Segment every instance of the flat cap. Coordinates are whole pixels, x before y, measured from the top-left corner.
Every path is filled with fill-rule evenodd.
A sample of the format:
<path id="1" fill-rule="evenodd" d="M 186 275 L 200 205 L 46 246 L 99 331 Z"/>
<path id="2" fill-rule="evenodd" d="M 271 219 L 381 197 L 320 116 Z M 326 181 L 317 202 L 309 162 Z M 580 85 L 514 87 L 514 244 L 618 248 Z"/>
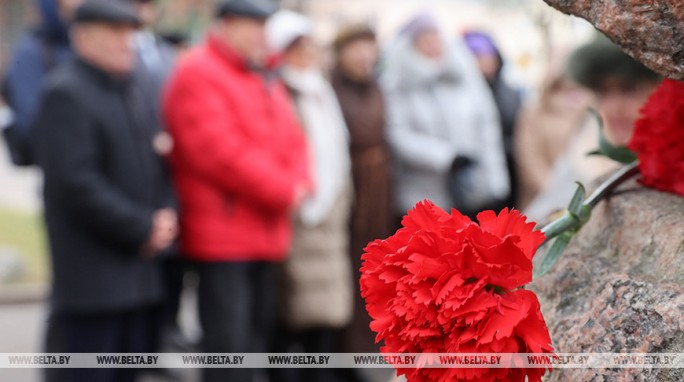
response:
<path id="1" fill-rule="evenodd" d="M 217 17 L 235 16 L 239 16 L 260 19 L 266 19 L 278 11 L 279 7 L 277 3 L 273 0 L 223 0 L 218 3 L 216 10 Z"/>
<path id="2" fill-rule="evenodd" d="M 115 24 L 129 24 L 136 27 L 141 26 L 141 20 L 139 19 L 135 10 L 129 3 L 120 1 L 94 0 L 88 0 L 79 6 L 75 12 L 73 22 L 78 23 L 101 22 Z"/>

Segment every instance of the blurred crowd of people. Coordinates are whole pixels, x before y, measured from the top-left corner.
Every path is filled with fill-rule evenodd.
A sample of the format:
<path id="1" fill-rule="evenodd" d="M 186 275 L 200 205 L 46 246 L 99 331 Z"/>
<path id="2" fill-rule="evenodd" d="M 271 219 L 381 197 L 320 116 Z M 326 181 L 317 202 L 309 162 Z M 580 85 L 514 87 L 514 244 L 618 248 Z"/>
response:
<path id="1" fill-rule="evenodd" d="M 540 221 L 569 200 L 575 180 L 589 182 L 612 166 L 584 155 L 598 145 L 597 121 L 588 108 L 597 108 L 606 138 L 615 145 L 625 145 L 641 105 L 660 78 L 601 37 L 576 51 L 554 57 L 538 101 L 527 102 L 504 79 L 505 60 L 491 36 L 478 31 L 448 37 L 429 13 L 417 13 L 382 50 L 371 25 L 353 24 L 342 27 L 332 45 L 333 68 L 323 67 L 314 36 L 314 21 L 293 11 L 280 10 L 272 0 L 220 0 L 204 42 L 186 51 L 182 39 L 163 39 L 154 33 L 155 2 L 150 0 L 39 0 L 43 22 L 19 41 L 1 92 L 14 117 L 2 129 L 16 165 L 39 165 L 44 175 L 44 208 L 53 272 L 45 351 L 67 353 L 135 353 L 196 349 L 178 327 L 179 300 L 187 273 L 196 274 L 199 318 L 203 335 L 197 349 L 211 353 L 268 352 L 378 352 L 359 290 L 359 270 L 364 247 L 373 240 L 385 238 L 399 228 L 403 213 L 426 198 L 445 209 L 456 208 L 473 219 L 483 209 L 519 208 Z M 270 381 L 363 381 L 354 369 L 270 369 Z M 135 381 L 136 369 L 52 369 L 46 376 L 49 381 Z M 253 381 L 259 371 L 250 369 L 204 368 L 203 381 Z"/>

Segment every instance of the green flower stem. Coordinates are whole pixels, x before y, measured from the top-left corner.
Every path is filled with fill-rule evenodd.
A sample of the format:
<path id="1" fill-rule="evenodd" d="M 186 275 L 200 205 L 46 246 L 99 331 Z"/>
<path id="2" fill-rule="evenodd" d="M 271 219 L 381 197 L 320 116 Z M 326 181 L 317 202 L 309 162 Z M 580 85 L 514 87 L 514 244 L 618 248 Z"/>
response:
<path id="1" fill-rule="evenodd" d="M 606 196 L 614 190 L 618 186 L 639 173 L 638 165 L 638 161 L 637 161 L 625 166 L 615 173 L 595 190 L 585 202 L 584 205 L 592 209 Z"/>
<path id="2" fill-rule="evenodd" d="M 572 230 L 578 230 L 588 219 L 592 209 L 618 186 L 639 173 L 637 160 L 619 170 L 597 188 L 582 204 L 582 213 L 579 215 L 570 211 L 566 211 L 564 215 L 553 221 L 540 230 L 545 233 L 546 239 L 542 245 L 565 232 Z"/>
<path id="3" fill-rule="evenodd" d="M 564 215 L 551 222 L 542 228 L 541 231 L 544 232 L 546 238 L 542 245 L 543 246 L 554 238 L 565 232 L 579 227 L 580 222 L 578 218 L 573 214 L 571 214 L 568 210 Z"/>

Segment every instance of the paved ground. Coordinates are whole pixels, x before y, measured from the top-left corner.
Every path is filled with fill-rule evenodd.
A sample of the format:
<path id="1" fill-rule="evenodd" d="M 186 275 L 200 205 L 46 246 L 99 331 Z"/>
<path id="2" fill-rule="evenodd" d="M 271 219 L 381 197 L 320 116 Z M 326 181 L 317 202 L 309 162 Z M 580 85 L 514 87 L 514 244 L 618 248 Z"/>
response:
<path id="1" fill-rule="evenodd" d="M 47 303 L 40 299 L 36 300 L 30 296 L 20 296 L 25 298 L 27 302 L 21 303 L 14 301 L 7 296 L 3 296 L 4 303 L 0 300 L 0 353 L 39 353 L 43 350 L 42 342 L 47 314 Z M 199 330 L 196 315 L 194 294 L 190 291 L 183 298 L 181 314 L 181 322 L 186 333 L 191 336 L 199 337 Z M 41 382 L 41 370 L 31 369 L 0 369 L 0 381 L 23 382 Z M 182 382 L 196 382 L 198 374 L 197 370 L 181 370 Z M 146 375 L 141 382 L 168 382 L 170 379 L 155 375 Z"/>
<path id="2" fill-rule="evenodd" d="M 0 305 L 0 353 L 38 352 L 41 347 L 42 332 L 46 315 L 46 307 L 44 303 L 37 303 L 36 302 L 23 304 L 6 304 Z M 0 369 L 0 381 L 33 382 L 39 381 L 40 374 L 38 370 L 32 369 Z"/>
<path id="3" fill-rule="evenodd" d="M 43 332 L 47 313 L 47 307 L 43 301 L 24 303 L 10 303 L 0 304 L 0 353 L 34 353 L 41 352 Z M 41 371 L 36 369 L 0 369 L 0 381 L 23 382 L 41 382 Z M 194 298 L 190 292 L 184 298 L 181 320 L 187 333 L 197 335 L 196 318 L 194 312 Z M 390 382 L 391 371 L 376 369 L 362 371 L 370 377 L 369 382 Z M 181 382 L 199 382 L 199 372 L 196 370 L 180 370 Z M 150 374 L 143 377 L 141 382 L 169 382 L 173 380 L 158 375 Z"/>

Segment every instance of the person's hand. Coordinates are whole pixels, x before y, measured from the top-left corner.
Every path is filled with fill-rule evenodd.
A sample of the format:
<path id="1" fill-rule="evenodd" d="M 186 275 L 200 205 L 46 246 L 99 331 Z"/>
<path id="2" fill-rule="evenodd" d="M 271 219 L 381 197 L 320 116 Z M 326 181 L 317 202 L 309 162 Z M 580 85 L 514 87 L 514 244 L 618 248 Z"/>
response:
<path id="1" fill-rule="evenodd" d="M 177 214 L 173 209 L 165 208 L 156 211 L 153 215 L 152 224 L 152 229 L 149 238 L 143 246 L 143 253 L 149 256 L 153 256 L 171 245 L 178 235 L 179 227 Z"/>
<path id="2" fill-rule="evenodd" d="M 311 193 L 311 188 L 307 182 L 300 182 L 295 185 L 293 201 L 292 207 L 295 209 L 299 207 L 303 202 Z"/>

